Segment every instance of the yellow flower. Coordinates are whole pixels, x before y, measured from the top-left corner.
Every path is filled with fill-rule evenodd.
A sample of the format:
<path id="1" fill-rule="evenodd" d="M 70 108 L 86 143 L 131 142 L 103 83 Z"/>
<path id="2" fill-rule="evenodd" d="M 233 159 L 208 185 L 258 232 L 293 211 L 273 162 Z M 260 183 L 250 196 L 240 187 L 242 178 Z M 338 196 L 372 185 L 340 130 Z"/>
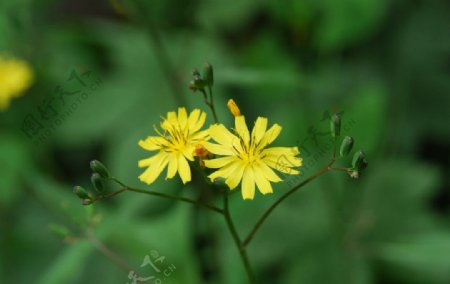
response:
<path id="1" fill-rule="evenodd" d="M 242 179 L 242 193 L 243 199 L 253 199 L 255 191 L 255 183 L 262 194 L 272 193 L 272 189 L 271 182 L 277 183 L 282 179 L 271 169 L 275 169 L 283 173 L 294 175 L 300 172 L 291 168 L 301 166 L 302 159 L 298 157 L 299 151 L 297 147 L 273 147 L 267 148 L 278 136 L 282 129 L 278 124 L 274 124 L 270 129 L 266 131 L 268 121 L 267 118 L 258 117 L 250 135 L 244 116 L 236 111 L 235 122 L 235 134 L 231 133 L 224 125 L 220 124 L 212 125 L 209 130 L 209 136 L 219 144 L 205 142 L 204 147 L 213 154 L 225 156 L 205 161 L 206 167 L 219 169 L 208 176 L 213 181 L 217 178 L 224 178 L 226 183 L 231 190 L 237 187 Z"/>
<path id="2" fill-rule="evenodd" d="M 138 143 L 143 149 L 151 151 L 159 151 L 154 156 L 139 161 L 139 167 L 149 167 L 138 177 L 141 181 L 149 184 L 153 183 L 167 165 L 168 167 L 166 179 L 173 178 L 177 172 L 178 172 L 184 184 L 191 180 L 191 171 L 187 160 L 193 161 L 196 147 L 200 141 L 207 140 L 208 131 L 199 131 L 205 123 L 206 113 L 202 112 L 198 109 L 193 110 L 188 117 L 187 113 L 185 108 L 178 108 L 178 116 L 176 112 L 168 112 L 166 118 L 164 118 L 160 125 L 163 131 L 163 134 L 155 127 L 155 131 L 159 136 L 150 136 Z"/>
<path id="3" fill-rule="evenodd" d="M 30 87 L 33 79 L 33 75 L 32 71 L 30 67 L 26 62 L 21 60 L 0 55 L 0 111 L 5 110 L 9 105 L 11 99 L 15 97 L 20 96 L 26 89 Z"/>

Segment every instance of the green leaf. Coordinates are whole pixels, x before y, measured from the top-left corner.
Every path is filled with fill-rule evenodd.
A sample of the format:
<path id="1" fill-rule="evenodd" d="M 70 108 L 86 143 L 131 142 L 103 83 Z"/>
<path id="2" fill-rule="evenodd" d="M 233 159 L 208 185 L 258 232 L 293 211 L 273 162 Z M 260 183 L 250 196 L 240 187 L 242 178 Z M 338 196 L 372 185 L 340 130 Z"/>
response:
<path id="1" fill-rule="evenodd" d="M 49 284 L 72 283 L 78 283 L 77 279 L 79 278 L 83 269 L 85 263 L 90 254 L 93 250 L 93 246 L 88 243 L 83 241 L 69 246 L 54 260 L 53 264 L 49 266 L 47 270 L 43 272 L 43 273 L 35 283 L 42 284 Z"/>
<path id="2" fill-rule="evenodd" d="M 407 282 L 413 284 L 417 283 L 444 284 L 449 283 L 450 279 L 450 268 L 449 270 L 450 256 L 449 252 L 450 250 L 450 234 L 447 232 L 435 232 L 433 233 L 423 233 L 419 235 L 412 235 L 409 237 L 404 237 L 394 242 L 382 243 L 377 246 L 376 257 L 384 263 L 385 269 L 397 279 L 403 282 Z"/>
<path id="3" fill-rule="evenodd" d="M 337 50 L 351 46 L 351 45 L 362 41 L 368 38 L 375 33 L 384 19 L 389 2 L 376 0 L 327 0 L 321 3 L 320 10 L 323 14 L 316 36 L 316 43 L 320 50 L 329 51 Z"/>

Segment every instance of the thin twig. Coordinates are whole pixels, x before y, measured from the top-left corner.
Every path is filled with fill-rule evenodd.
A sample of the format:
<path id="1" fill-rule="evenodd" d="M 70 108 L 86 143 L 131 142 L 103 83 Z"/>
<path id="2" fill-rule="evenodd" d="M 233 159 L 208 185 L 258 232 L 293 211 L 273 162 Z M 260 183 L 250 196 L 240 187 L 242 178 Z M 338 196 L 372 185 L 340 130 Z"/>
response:
<path id="1" fill-rule="evenodd" d="M 239 237 L 230 215 L 228 203 L 228 195 L 226 192 L 224 195 L 224 214 L 227 225 L 230 232 L 232 236 L 236 246 L 238 248 L 241 259 L 244 265 L 244 267 L 250 284 L 256 283 L 255 278 L 250 265 L 247 254 L 245 246 L 244 247 Z"/>
<path id="2" fill-rule="evenodd" d="M 117 178 L 111 177 L 110 180 L 114 181 L 120 185 L 127 191 L 135 192 L 164 198 L 169 199 L 185 202 L 204 207 L 218 213 L 222 214 L 224 213 L 222 209 L 217 207 L 216 206 L 204 203 L 198 202 L 195 200 L 183 197 L 176 196 L 158 192 L 141 189 L 133 188 L 126 185 L 118 180 Z"/>
<path id="3" fill-rule="evenodd" d="M 255 234 L 263 223 L 274 209 L 284 200 L 299 189 L 301 188 L 318 177 L 324 174 L 329 171 L 330 171 L 330 167 L 331 165 L 330 164 L 326 166 L 326 167 L 310 177 L 296 185 L 292 188 L 286 193 L 277 200 L 260 218 L 255 225 L 252 230 L 242 244 L 244 247 L 248 245 L 253 238 Z"/>

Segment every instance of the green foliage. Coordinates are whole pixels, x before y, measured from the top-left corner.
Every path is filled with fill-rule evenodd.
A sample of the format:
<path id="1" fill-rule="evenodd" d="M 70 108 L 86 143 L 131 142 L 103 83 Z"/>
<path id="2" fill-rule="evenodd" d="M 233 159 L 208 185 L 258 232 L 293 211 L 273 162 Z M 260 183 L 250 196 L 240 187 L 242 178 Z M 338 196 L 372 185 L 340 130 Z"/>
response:
<path id="1" fill-rule="evenodd" d="M 450 284 L 450 249 L 448 181 L 450 83 L 449 79 L 450 29 L 449 5 L 444 1 L 309 0 L 303 1 L 164 1 L 114 0 L 126 13 L 118 16 L 108 3 L 53 1 L 4 1 L 0 4 L 0 54 L 7 53 L 29 60 L 35 72 L 35 84 L 26 94 L 13 100 L 9 109 L 0 115 L 0 283 L 127 283 L 128 272 L 104 254 L 90 234 L 116 254 L 132 269 L 146 273 L 153 270 L 139 270 L 145 256 L 155 249 L 166 257 L 165 264 L 173 263 L 177 270 L 162 283 L 216 283 L 204 277 L 206 264 L 218 267 L 211 277 L 222 283 L 247 283 L 238 252 L 225 225 L 209 213 L 189 205 L 127 192 L 84 207 L 71 189 L 77 183 L 91 192 L 89 161 L 97 158 L 106 165 L 110 173 L 131 186 L 153 191 L 196 198 L 199 193 L 197 184 L 182 185 L 178 177 L 166 182 L 162 176 L 149 187 L 136 178 L 142 173 L 136 162 L 149 156 L 136 143 L 151 134 L 161 115 L 183 104 L 187 109 L 200 108 L 208 112 L 208 124 L 214 121 L 199 92 L 193 94 L 188 88 L 192 70 L 208 62 L 214 67 L 214 99 L 220 121 L 229 126 L 232 118 L 225 106 L 230 97 L 237 101 L 250 126 L 258 115 L 284 126 L 276 146 L 298 145 L 303 159 L 302 176 L 274 185 L 274 194 L 256 197 L 253 202 L 242 202 L 237 194 L 230 197 L 231 213 L 242 236 L 246 235 L 260 215 L 293 184 L 303 180 L 325 165 L 331 152 L 329 119 L 325 115 L 342 112 L 340 137 L 337 146 L 347 134 L 355 138 L 353 151 L 337 162 L 349 167 L 355 150 L 363 149 L 370 164 L 357 181 L 339 172 L 328 173 L 292 196 L 273 212 L 247 249 L 259 283 L 385 283 Z M 57 97 L 57 86 L 72 92 L 81 88 L 70 77 L 74 70 L 91 72 L 89 84 L 99 83 L 69 116 L 70 107 L 81 95 L 66 96 L 66 106 Z M 25 117 L 31 114 L 38 118 L 50 132 L 43 143 L 36 146 L 21 130 Z M 51 129 L 50 120 L 40 119 L 40 108 L 53 99 L 57 119 L 65 115 L 63 123 Z M 119 187 L 106 181 L 104 195 Z M 202 224 L 196 216 L 206 216 Z"/>

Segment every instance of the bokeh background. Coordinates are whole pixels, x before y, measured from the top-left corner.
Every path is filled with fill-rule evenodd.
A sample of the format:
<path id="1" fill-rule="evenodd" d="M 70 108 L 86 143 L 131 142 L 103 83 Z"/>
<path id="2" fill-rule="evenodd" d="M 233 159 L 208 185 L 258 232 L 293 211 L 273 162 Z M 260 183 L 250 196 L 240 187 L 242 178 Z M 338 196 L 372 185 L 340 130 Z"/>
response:
<path id="1" fill-rule="evenodd" d="M 275 186 L 275 193 L 244 202 L 238 194 L 232 196 L 231 209 L 241 235 L 245 236 L 262 212 L 294 183 L 303 179 L 328 162 L 330 155 L 328 114 L 343 111 L 343 134 L 355 137 L 355 148 L 365 150 L 369 166 L 360 179 L 354 180 L 339 172 L 331 172 L 301 190 L 275 210 L 249 246 L 249 256 L 259 283 L 385 283 L 450 283 L 450 145 L 449 111 L 450 107 L 450 6 L 447 0 L 348 0 L 222 1 L 212 0 L 178 1 L 174 0 L 54 1 L 9 0 L 0 2 L 0 52 L 27 61 L 34 74 L 34 84 L 0 113 L 0 283 L 133 283 L 128 277 L 130 269 L 147 275 L 161 276 L 150 266 L 141 267 L 146 255 L 164 255 L 163 267 L 177 267 L 162 283 L 247 283 L 236 249 L 222 219 L 209 212 L 189 205 L 128 193 L 85 208 L 71 190 L 76 183 L 89 188 L 89 160 L 102 160 L 114 175 L 130 185 L 156 191 L 195 197 L 202 194 L 194 182 L 184 188 L 178 178 L 166 182 L 162 176 L 152 187 L 139 183 L 137 161 L 150 155 L 137 146 L 137 141 L 151 134 L 161 115 L 180 106 L 207 110 L 199 93 L 192 93 L 188 88 L 192 70 L 210 61 L 215 71 L 214 94 L 220 120 L 231 127 L 232 119 L 225 106 L 229 98 L 235 98 L 250 123 L 259 115 L 284 126 L 277 145 L 299 145 L 304 159 L 303 175 Z M 343 166 L 349 165 L 351 157 L 338 162 Z"/>

